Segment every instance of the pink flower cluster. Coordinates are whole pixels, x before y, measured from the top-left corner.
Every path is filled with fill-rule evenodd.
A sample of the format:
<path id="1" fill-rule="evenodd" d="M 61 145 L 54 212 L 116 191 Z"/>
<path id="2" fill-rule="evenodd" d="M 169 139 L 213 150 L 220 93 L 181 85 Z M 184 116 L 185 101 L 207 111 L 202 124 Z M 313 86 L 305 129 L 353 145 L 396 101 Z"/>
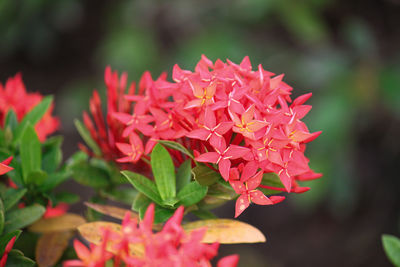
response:
<path id="1" fill-rule="evenodd" d="M 292 101 L 290 97 L 292 89 L 289 85 L 282 81 L 283 75 L 276 76 L 259 65 L 257 69 L 253 71 L 249 58 L 245 57 L 239 65 L 227 60 L 226 64 L 220 60 L 213 62 L 203 56 L 193 71 L 183 70 L 177 65 L 173 67 L 172 82 L 167 81 L 165 72 L 157 80 L 153 80 L 149 72 L 144 73 L 136 93 L 132 84 L 128 94 L 122 97 L 125 90 L 126 76 L 122 76 L 120 86 L 114 90 L 114 99 L 119 99 L 119 103 L 133 102 L 133 111 L 109 109 L 109 125 L 117 120 L 123 128 L 120 136 L 112 138 L 117 141 L 115 146 L 125 155 L 116 160 L 120 162 L 136 163 L 151 152 L 158 140 L 171 140 L 177 142 L 195 153 L 196 161 L 201 162 L 218 171 L 225 180 L 230 182 L 235 191 L 242 196 L 237 201 L 236 217 L 252 202 L 263 205 L 273 204 L 281 201 L 283 197 L 267 197 L 256 188 L 261 187 L 283 191 L 301 193 L 309 189 L 298 185 L 297 181 L 309 180 L 319 178 L 322 174 L 314 173 L 308 166 L 309 161 L 304 155 L 307 143 L 315 139 L 321 132 L 310 133 L 307 127 L 301 120 L 310 110 L 312 106 L 303 104 L 311 97 L 311 93 L 303 95 Z M 272 188 L 262 184 L 262 174 L 271 172 L 278 174 L 285 188 Z M 186 159 L 184 154 L 170 150 L 177 165 Z M 106 81 L 110 79 L 110 71 L 106 70 Z M 100 121 L 98 128 L 104 126 Z"/>
<path id="2" fill-rule="evenodd" d="M 64 267 L 80 266 L 103 267 L 107 260 L 113 259 L 115 266 L 120 266 L 121 262 L 125 266 L 158 266 L 171 267 L 180 266 L 207 267 L 211 266 L 210 260 L 217 255 L 219 245 L 217 243 L 209 245 L 201 242 L 206 230 L 205 228 L 193 231 L 189 234 L 185 233 L 181 225 L 183 214 L 183 207 L 178 208 L 175 213 L 167 222 L 159 233 L 153 233 L 154 209 L 154 203 L 148 207 L 143 220 L 138 225 L 136 219 L 131 219 L 129 213 L 127 213 L 122 223 L 121 232 L 113 231 L 107 228 L 103 232 L 103 238 L 101 244 L 91 246 L 91 251 L 78 241 L 73 242 L 75 249 L 80 260 L 73 260 L 64 262 Z M 221 259 L 218 263 L 218 267 L 232 267 L 236 266 L 239 259 L 238 255 L 232 255 Z M 134 255 L 131 251 L 131 245 L 138 245 L 145 250 L 143 255 Z M 108 252 L 107 248 L 112 252 Z"/>

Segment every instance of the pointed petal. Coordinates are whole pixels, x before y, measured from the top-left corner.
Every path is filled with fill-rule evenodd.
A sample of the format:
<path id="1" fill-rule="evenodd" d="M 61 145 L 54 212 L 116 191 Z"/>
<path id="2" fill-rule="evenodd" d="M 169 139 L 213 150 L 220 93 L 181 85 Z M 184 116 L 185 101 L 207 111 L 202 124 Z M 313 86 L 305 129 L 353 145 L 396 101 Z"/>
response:
<path id="1" fill-rule="evenodd" d="M 296 106 L 301 105 L 307 101 L 312 95 L 312 93 L 309 93 L 302 95 L 296 98 L 293 102 L 291 106 Z"/>
<path id="2" fill-rule="evenodd" d="M 233 122 L 222 122 L 220 123 L 219 123 L 215 130 L 218 134 L 222 135 L 229 131 L 232 127 L 233 126 Z"/>
<path id="3" fill-rule="evenodd" d="M 216 82 L 212 82 L 206 89 L 206 96 L 209 98 L 213 97 L 215 93 L 217 85 L 217 83 Z"/>
<path id="4" fill-rule="evenodd" d="M 239 259 L 239 255 L 228 255 L 230 256 L 226 256 L 220 259 L 217 264 L 217 267 L 236 267 L 238 265 Z"/>
<path id="5" fill-rule="evenodd" d="M 231 165 L 231 164 L 230 160 L 226 159 L 221 159 L 218 165 L 219 169 L 220 172 L 222 177 L 223 177 L 225 181 L 228 181 L 229 177 L 229 172 Z"/>
<path id="6" fill-rule="evenodd" d="M 13 170 L 13 168 L 9 166 L 2 163 L 0 163 L 0 175 L 2 175 L 12 170 Z"/>
<path id="7" fill-rule="evenodd" d="M 189 102 L 185 105 L 184 109 L 188 109 L 196 107 L 200 107 L 202 102 L 202 100 L 200 99 L 196 99 L 194 100 L 193 100 Z"/>
<path id="8" fill-rule="evenodd" d="M 199 139 L 205 141 L 210 135 L 210 131 L 209 131 L 204 128 L 201 128 L 194 130 L 185 135 L 190 138 Z"/>
<path id="9" fill-rule="evenodd" d="M 207 107 L 205 111 L 204 119 L 204 123 L 207 127 L 211 129 L 215 127 L 216 125 L 216 118 L 214 112 L 211 108 Z"/>
<path id="10" fill-rule="evenodd" d="M 283 196 L 270 196 L 269 199 L 274 203 L 272 204 L 276 204 L 281 202 L 286 198 Z"/>
<path id="11" fill-rule="evenodd" d="M 198 84 L 197 83 L 190 80 L 189 79 L 189 83 L 191 90 L 192 88 L 193 95 L 197 97 L 202 97 L 203 95 L 204 89 Z"/>
<path id="12" fill-rule="evenodd" d="M 153 203 L 148 206 L 143 219 L 140 223 L 140 227 L 149 230 L 151 230 L 153 225 L 154 219 L 155 207 L 154 203 Z"/>
<path id="13" fill-rule="evenodd" d="M 126 114 L 128 113 L 115 112 L 113 114 L 112 112 L 112 117 L 113 117 L 119 121 L 125 124 L 128 124 L 132 119 L 132 115 Z"/>
<path id="14" fill-rule="evenodd" d="M 252 192 L 250 192 L 250 197 L 252 202 L 259 205 L 272 205 L 273 203 L 270 199 L 265 196 L 260 190 L 256 190 Z"/>
<path id="15" fill-rule="evenodd" d="M 287 170 L 285 169 L 281 169 L 280 173 L 279 171 L 279 176 L 282 183 L 285 187 L 286 191 L 289 192 L 291 191 L 292 179 L 288 174 Z"/>
<path id="16" fill-rule="evenodd" d="M 246 187 L 245 186 L 242 182 L 238 181 L 232 181 L 231 179 L 230 184 L 237 194 L 241 194 L 245 192 L 246 191 Z"/>
<path id="17" fill-rule="evenodd" d="M 242 195 L 237 199 L 235 209 L 235 218 L 237 218 L 248 206 L 249 208 L 250 203 L 247 195 Z"/>
<path id="18" fill-rule="evenodd" d="M 224 156 L 228 156 L 232 158 L 233 159 L 241 158 L 242 157 L 246 154 L 250 152 L 250 149 L 245 147 L 234 145 L 230 145 L 228 150 L 224 155 Z"/>
<path id="19" fill-rule="evenodd" d="M 255 104 L 254 106 L 254 104 L 250 106 L 242 115 L 242 121 L 246 123 L 251 121 L 253 119 L 254 115 Z"/>
<path id="20" fill-rule="evenodd" d="M 74 241 L 74 248 L 76 252 L 78 257 L 83 260 L 91 258 L 90 257 L 90 252 L 88 248 L 79 241 L 76 238 Z"/>
<path id="21" fill-rule="evenodd" d="M 262 180 L 263 175 L 263 171 L 260 171 L 255 174 L 257 175 L 255 175 L 247 181 L 247 186 L 248 190 L 253 190 L 257 188 L 260 184 Z"/>
<path id="22" fill-rule="evenodd" d="M 205 162 L 216 163 L 220 157 L 220 155 L 218 153 L 214 152 L 208 152 L 203 154 L 202 154 L 196 157 L 195 160 L 201 162 Z"/>
<path id="23" fill-rule="evenodd" d="M 256 174 L 258 167 L 258 163 L 255 161 L 250 161 L 244 166 L 241 177 L 241 181 L 244 182 L 248 180 L 248 179 Z"/>

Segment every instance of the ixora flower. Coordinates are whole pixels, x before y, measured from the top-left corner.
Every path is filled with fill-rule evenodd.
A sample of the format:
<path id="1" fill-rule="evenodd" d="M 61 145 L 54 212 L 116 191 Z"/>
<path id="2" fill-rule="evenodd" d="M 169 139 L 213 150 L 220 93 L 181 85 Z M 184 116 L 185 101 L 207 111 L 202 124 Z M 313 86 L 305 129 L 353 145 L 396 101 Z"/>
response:
<path id="1" fill-rule="evenodd" d="M 173 69 L 172 82 L 167 81 L 165 73 L 154 81 L 147 71 L 141 79 L 138 91 L 131 85 L 129 92 L 125 94 L 126 77 L 124 73 L 118 83 L 117 73 L 112 73 L 110 69 L 106 68 L 106 80 L 109 103 L 107 116 L 108 128 L 100 117 L 101 111 L 95 94 L 91 102 L 91 109 L 97 128 L 97 132 L 91 121 L 84 117 L 86 126 L 106 158 L 133 165 L 149 163 L 149 155 L 158 140 L 167 140 L 176 142 L 193 153 L 197 162 L 201 162 L 212 169 L 217 170 L 225 181 L 229 182 L 239 195 L 238 202 L 246 200 L 245 205 L 238 204 L 237 207 L 246 207 L 252 202 L 263 205 L 270 205 L 281 201 L 283 197 L 270 199 L 256 188 L 260 188 L 299 193 L 306 192 L 309 188 L 300 186 L 298 182 L 315 179 L 323 176 L 311 170 L 308 164 L 309 160 L 305 156 L 306 144 L 319 136 L 321 131 L 310 133 L 305 123 L 301 121 L 310 110 L 312 106 L 303 104 L 311 97 L 311 93 L 303 95 L 292 101 L 291 96 L 293 88 L 281 80 L 283 76 L 264 70 L 260 64 L 257 69 L 253 70 L 249 58 L 245 57 L 240 64 L 218 60 L 214 62 L 203 56 L 193 71 L 183 70 L 176 64 Z M 253 183 L 250 189 L 247 180 L 253 175 L 232 176 L 240 166 L 251 166 L 254 175 L 258 170 L 261 174 L 273 173 L 278 174 L 282 187 L 272 187 L 261 183 Z M 189 157 L 170 150 L 177 167 Z M 236 186 L 239 181 L 243 186 L 243 191 Z M 237 216 L 245 209 L 236 212 Z"/>
<path id="2" fill-rule="evenodd" d="M 91 244 L 91 250 L 78 241 L 73 242 L 75 249 L 80 260 L 72 260 L 64 262 L 63 267 L 82 266 L 91 266 L 96 267 L 105 266 L 106 262 L 111 259 L 114 261 L 114 266 L 124 265 L 133 267 L 138 266 L 163 266 L 167 267 L 184 266 L 202 266 L 206 267 L 211 266 L 210 260 L 217 255 L 219 244 L 205 244 L 201 242 L 206 230 L 205 228 L 193 231 L 187 234 L 181 226 L 184 211 L 182 206 L 178 208 L 172 217 L 167 221 L 162 230 L 156 233 L 153 232 L 154 212 L 154 204 L 151 204 L 148 208 L 142 221 L 138 224 L 136 219 L 132 219 L 129 213 L 127 213 L 122 223 L 120 232 L 116 232 L 108 228 L 103 229 L 103 237 L 101 243 L 98 245 Z M 237 265 L 239 258 L 236 254 L 222 258 L 218 263 L 217 267 L 233 267 Z M 132 246 L 142 253 L 132 253 Z"/>
<path id="3" fill-rule="evenodd" d="M 38 93 L 28 93 L 23 82 L 20 74 L 16 74 L 14 77 L 10 77 L 7 81 L 4 86 L 0 82 L 0 126 L 3 127 L 5 120 L 5 118 L 9 110 L 13 110 L 16 114 L 18 120 L 21 121 L 28 112 L 40 102 L 44 97 Z M 35 129 L 40 141 L 45 141 L 47 136 L 55 132 L 58 128 L 60 123 L 59 120 L 51 115 L 54 107 L 52 104 L 40 121 L 35 125 Z"/>

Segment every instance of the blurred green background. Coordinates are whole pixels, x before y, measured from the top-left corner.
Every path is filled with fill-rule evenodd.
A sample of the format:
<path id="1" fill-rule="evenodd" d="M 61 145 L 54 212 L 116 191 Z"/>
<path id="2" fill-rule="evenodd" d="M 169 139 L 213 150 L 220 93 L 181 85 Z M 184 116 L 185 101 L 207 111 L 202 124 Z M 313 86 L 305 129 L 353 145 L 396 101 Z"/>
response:
<path id="1" fill-rule="evenodd" d="M 150 70 L 154 77 L 166 70 L 171 76 L 172 67 L 176 62 L 183 68 L 192 69 L 202 53 L 213 60 L 228 58 L 237 63 L 246 55 L 250 56 L 254 67 L 261 63 L 265 69 L 278 74 L 285 73 L 285 81 L 294 87 L 294 96 L 313 91 L 311 112 L 305 119 L 311 131 L 323 130 L 323 134 L 308 147 L 307 153 L 315 170 L 324 173 L 323 179 L 309 183 L 313 190 L 301 195 L 290 195 L 284 203 L 271 207 L 252 206 L 239 218 L 262 229 L 269 241 L 265 244 L 221 247 L 221 255 L 238 252 L 241 256 L 240 266 L 390 266 L 382 250 L 380 239 L 382 232 L 400 236 L 400 179 L 397 165 L 400 160 L 400 0 L 335 1 L 331 0 L 223 0 L 217 1 L 173 0 L 169 1 L 151 0 L 80 1 L 76 0 L 0 0 L 0 81 L 4 83 L 9 76 L 22 71 L 27 90 L 56 95 L 56 113 L 62 120 L 61 133 L 66 135 L 64 147 L 67 156 L 76 150 L 79 138 L 73 126 L 73 118 L 80 118 L 83 110 L 88 108 L 88 100 L 94 87 L 104 91 L 103 72 L 106 65 L 129 74 L 129 80 L 137 80 L 145 70 Z M 220 216 L 233 217 L 233 204 L 220 210 Z"/>

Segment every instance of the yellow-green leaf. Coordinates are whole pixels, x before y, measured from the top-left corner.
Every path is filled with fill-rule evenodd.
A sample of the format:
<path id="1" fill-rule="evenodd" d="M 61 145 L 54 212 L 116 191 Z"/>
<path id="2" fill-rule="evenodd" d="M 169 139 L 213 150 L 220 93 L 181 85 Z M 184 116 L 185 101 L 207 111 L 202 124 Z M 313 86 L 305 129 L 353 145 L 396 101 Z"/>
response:
<path id="1" fill-rule="evenodd" d="M 94 210 L 103 214 L 119 219 L 123 219 L 127 211 L 128 212 L 129 212 L 131 216 L 131 218 L 139 218 L 138 214 L 130 210 L 117 207 L 108 205 L 104 205 L 86 202 L 85 201 L 85 205 Z"/>
<path id="2" fill-rule="evenodd" d="M 41 236 L 38 241 L 36 247 L 36 261 L 39 267 L 46 267 L 55 266 L 56 264 L 63 254 L 68 245 L 70 239 L 73 235 L 71 231 L 64 232 L 58 232 L 46 233 Z"/>
<path id="3" fill-rule="evenodd" d="M 183 228 L 188 232 L 201 228 L 206 227 L 207 229 L 206 233 L 202 241 L 205 243 L 211 243 L 218 242 L 222 244 L 254 243 L 266 242 L 266 239 L 262 232 L 253 226 L 243 222 L 235 220 L 227 219 L 212 219 L 208 220 L 197 221 L 185 224 Z"/>
<path id="4" fill-rule="evenodd" d="M 57 217 L 44 219 L 44 218 L 41 219 L 36 222 L 29 227 L 28 229 L 33 232 L 46 233 L 57 232 L 61 231 L 74 230 L 79 226 L 85 223 L 86 221 L 83 217 L 75 214 L 69 213 L 67 213 Z"/>
<path id="5" fill-rule="evenodd" d="M 99 221 L 97 222 L 93 222 L 84 224 L 78 227 L 79 233 L 88 241 L 97 245 L 101 243 L 102 239 L 102 230 L 107 228 L 114 232 L 122 234 L 121 231 L 121 225 L 115 223 L 109 222 Z M 132 255 L 140 256 L 144 254 L 144 249 L 142 245 L 138 244 L 130 244 L 130 251 Z M 117 252 L 113 248 L 113 242 L 111 241 L 107 243 L 107 250 L 111 252 Z"/>

